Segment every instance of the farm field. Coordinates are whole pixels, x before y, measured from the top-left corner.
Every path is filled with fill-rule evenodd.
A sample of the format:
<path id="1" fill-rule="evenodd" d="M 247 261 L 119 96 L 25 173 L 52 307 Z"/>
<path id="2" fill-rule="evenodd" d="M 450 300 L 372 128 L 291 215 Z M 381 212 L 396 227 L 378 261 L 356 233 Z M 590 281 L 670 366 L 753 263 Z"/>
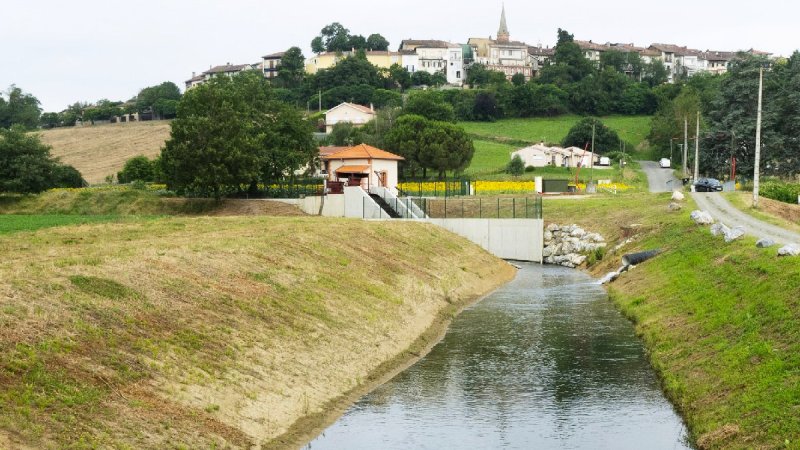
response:
<path id="1" fill-rule="evenodd" d="M 158 155 L 170 133 L 170 121 L 140 122 L 50 129 L 39 132 L 45 144 L 52 146 L 51 154 L 80 171 L 86 181 L 92 184 L 103 182 L 107 175 L 115 175 L 131 157 L 142 155 L 152 159 Z"/>

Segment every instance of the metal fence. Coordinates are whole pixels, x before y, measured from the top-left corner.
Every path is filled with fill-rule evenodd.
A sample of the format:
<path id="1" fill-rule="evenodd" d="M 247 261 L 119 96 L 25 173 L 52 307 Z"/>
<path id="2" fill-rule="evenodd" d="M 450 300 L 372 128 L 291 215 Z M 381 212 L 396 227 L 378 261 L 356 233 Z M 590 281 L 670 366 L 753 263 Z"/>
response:
<path id="1" fill-rule="evenodd" d="M 432 218 L 456 218 L 517 219 L 523 218 L 540 220 L 543 216 L 541 195 L 531 197 L 510 197 L 486 198 L 476 197 L 454 198 L 435 198 L 431 197 L 419 198 L 406 197 L 402 198 L 391 198 L 373 199 L 378 203 L 378 208 L 366 206 L 369 199 L 365 198 L 364 213 L 364 218 L 399 218 L 406 219 L 427 217 Z"/>

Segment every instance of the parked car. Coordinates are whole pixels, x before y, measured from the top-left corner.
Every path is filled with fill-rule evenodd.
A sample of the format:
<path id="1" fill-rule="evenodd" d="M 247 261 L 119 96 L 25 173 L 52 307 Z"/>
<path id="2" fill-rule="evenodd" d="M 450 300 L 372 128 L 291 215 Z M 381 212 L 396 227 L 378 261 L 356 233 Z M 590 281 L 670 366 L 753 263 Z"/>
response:
<path id="1" fill-rule="evenodd" d="M 661 158 L 659 162 L 660 167 L 663 168 L 670 168 L 671 164 L 671 163 L 670 159 L 666 158 Z"/>
<path id="2" fill-rule="evenodd" d="M 718 192 L 723 190 L 723 185 L 719 180 L 712 178 L 701 178 L 694 182 L 695 192 Z"/>

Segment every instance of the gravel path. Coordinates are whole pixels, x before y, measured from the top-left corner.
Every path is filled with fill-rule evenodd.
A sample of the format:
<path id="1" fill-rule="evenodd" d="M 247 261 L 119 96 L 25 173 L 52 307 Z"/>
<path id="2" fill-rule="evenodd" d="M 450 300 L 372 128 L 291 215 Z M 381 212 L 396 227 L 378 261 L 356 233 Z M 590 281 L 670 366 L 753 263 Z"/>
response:
<path id="1" fill-rule="evenodd" d="M 680 188 L 681 186 L 680 181 L 674 178 L 672 169 L 661 168 L 658 162 L 650 161 L 638 161 L 648 178 L 650 192 L 669 192 L 676 188 Z"/>
<path id="2" fill-rule="evenodd" d="M 718 193 L 691 193 L 699 209 L 707 211 L 718 221 L 730 227 L 738 226 L 742 226 L 747 234 L 759 238 L 771 238 L 780 244 L 800 243 L 800 234 L 776 226 L 759 220 L 737 209 Z"/>

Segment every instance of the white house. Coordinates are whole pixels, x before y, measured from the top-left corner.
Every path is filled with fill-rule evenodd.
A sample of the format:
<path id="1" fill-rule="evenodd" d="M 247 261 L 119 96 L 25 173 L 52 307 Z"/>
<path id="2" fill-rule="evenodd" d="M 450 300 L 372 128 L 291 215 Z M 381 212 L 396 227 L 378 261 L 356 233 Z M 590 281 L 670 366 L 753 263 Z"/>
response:
<path id="1" fill-rule="evenodd" d="M 226 76 L 231 77 L 239 73 L 251 70 L 256 66 L 260 65 L 260 63 L 256 64 L 248 64 L 234 65 L 227 63 L 228 64 L 213 67 L 199 75 L 196 76 L 193 71 L 193 77 L 185 82 L 186 89 L 189 89 L 193 87 L 206 82 L 212 78 L 218 76 Z"/>
<path id="2" fill-rule="evenodd" d="M 526 167 L 530 166 L 535 167 L 545 167 L 552 164 L 552 155 L 551 148 L 540 144 L 527 147 L 511 153 L 512 160 L 516 156 L 520 156 Z"/>
<path id="3" fill-rule="evenodd" d="M 329 181 L 340 182 L 346 182 L 351 186 L 360 186 L 366 190 L 373 186 L 387 188 L 396 193 L 398 181 L 398 162 L 405 159 L 402 157 L 365 144 L 357 145 L 340 151 L 321 155 Z"/>
<path id="4" fill-rule="evenodd" d="M 337 123 L 347 122 L 352 124 L 357 127 L 362 126 L 377 116 L 372 106 L 369 107 L 345 102 L 325 112 L 326 132 L 329 134 Z"/>
<path id="5" fill-rule="evenodd" d="M 409 39 L 401 42 L 400 51 L 402 61 L 401 65 L 411 73 L 422 70 L 432 74 L 439 72 L 445 73 L 448 84 L 461 86 L 465 78 L 465 74 L 463 66 L 463 51 L 460 45 L 438 40 L 417 40 Z"/>
<path id="6" fill-rule="evenodd" d="M 534 73 L 533 67 L 531 66 L 529 54 L 529 46 L 523 42 L 510 40 L 510 33 L 507 26 L 505 11 L 503 7 L 497 39 L 475 38 L 470 38 L 467 43 L 472 49 L 475 62 L 486 65 L 491 70 L 502 72 L 510 79 L 514 75 L 520 73 L 524 75 L 526 79 L 530 79 Z"/>

